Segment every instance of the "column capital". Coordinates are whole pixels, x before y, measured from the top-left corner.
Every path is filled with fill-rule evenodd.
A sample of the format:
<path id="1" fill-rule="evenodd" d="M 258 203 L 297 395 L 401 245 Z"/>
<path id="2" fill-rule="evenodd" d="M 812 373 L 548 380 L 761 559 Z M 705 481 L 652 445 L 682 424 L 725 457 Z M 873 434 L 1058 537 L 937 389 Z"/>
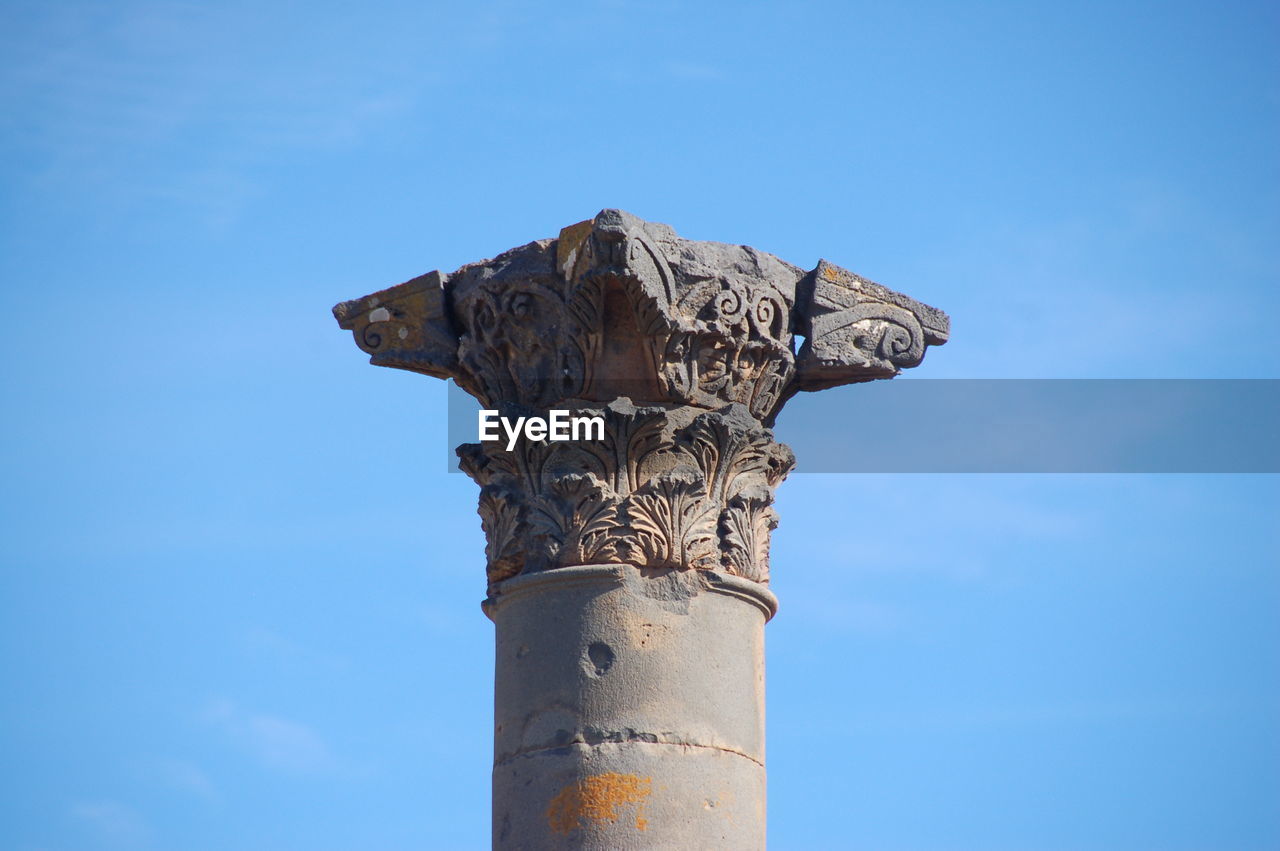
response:
<path id="1" fill-rule="evenodd" d="M 593 219 L 563 228 L 557 238 L 539 240 L 445 274 L 435 271 L 390 288 L 334 307 L 334 315 L 376 365 L 405 369 L 454 380 L 489 409 L 516 406 L 541 411 L 574 400 L 607 402 L 624 395 L 639 404 L 686 405 L 712 410 L 737 402 L 767 426 L 794 392 L 893 376 L 920 363 L 928 346 L 945 343 L 950 326 L 946 314 L 823 260 L 810 272 L 752 247 L 682 239 L 667 225 L 646 222 L 620 210 L 604 210 Z M 797 333 L 806 339 L 796 354 L 793 340 Z"/>
<path id="2" fill-rule="evenodd" d="M 809 271 L 747 246 L 681 239 L 670 227 L 606 209 L 592 219 L 563 228 L 558 237 L 536 241 L 446 274 L 435 272 L 334 307 L 334 314 L 374 363 L 454 380 L 486 408 L 526 416 L 561 409 L 604 418 L 604 438 L 591 441 L 469 444 L 459 448 L 463 468 L 482 486 L 479 512 L 487 535 L 489 590 L 514 575 L 574 565 L 621 563 L 649 569 L 712 569 L 767 583 L 769 534 L 777 524 L 772 491 L 795 463 L 789 449 L 774 441 L 770 427 L 786 400 L 797 392 L 889 377 L 920 363 L 928 346 L 945 343 L 950 325 L 946 314 L 823 260 Z"/>

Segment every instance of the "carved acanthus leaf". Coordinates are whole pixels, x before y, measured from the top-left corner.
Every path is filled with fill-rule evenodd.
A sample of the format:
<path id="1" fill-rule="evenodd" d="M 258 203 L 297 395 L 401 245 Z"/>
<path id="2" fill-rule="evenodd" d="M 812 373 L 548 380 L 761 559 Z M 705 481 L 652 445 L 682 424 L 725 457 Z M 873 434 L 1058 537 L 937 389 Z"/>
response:
<path id="1" fill-rule="evenodd" d="M 481 489 L 478 510 L 486 537 L 487 576 L 491 585 L 520 573 L 524 567 L 526 548 L 520 532 L 523 525 L 523 503 L 515 490 L 497 485 L 489 485 Z"/>
<path id="2" fill-rule="evenodd" d="M 759 582 L 767 582 L 769 577 L 769 550 L 771 533 L 778 525 L 777 513 L 772 507 L 772 494 L 768 488 L 755 486 L 733 497 L 720 518 L 720 527 L 724 545 L 724 564 L 728 571 Z"/>
<path id="3" fill-rule="evenodd" d="M 485 488 L 485 534 L 505 536 L 490 542 L 491 573 L 506 576 L 512 568 L 511 552 L 524 553 L 518 569 L 527 572 L 585 563 L 629 563 L 653 568 L 720 569 L 766 581 L 768 567 L 756 542 L 768 540 L 756 530 L 760 520 L 725 518 L 736 511 L 770 512 L 771 491 L 791 468 L 791 455 L 738 404 L 719 411 L 638 407 L 623 399 L 605 406 L 574 408 L 574 416 L 602 416 L 605 424 L 603 440 L 556 442 L 518 440 L 510 450 L 500 443 L 470 444 L 459 448 L 463 469 Z"/>
<path id="4" fill-rule="evenodd" d="M 697 470 L 687 466 L 680 466 L 651 480 L 625 501 L 624 508 L 627 522 L 632 534 L 627 546 L 633 561 L 646 567 L 711 569 L 716 566 L 718 549 L 716 505 L 708 498 L 702 478 Z"/>
<path id="5" fill-rule="evenodd" d="M 605 419 L 604 439 L 549 443 L 520 440 L 511 451 L 494 442 L 459 447 L 463 469 L 481 485 L 480 507 L 492 584 L 519 573 L 597 562 L 684 569 L 720 569 L 767 582 L 769 536 L 777 521 L 771 494 L 795 463 L 789 451 L 767 429 L 787 398 L 798 391 L 887 377 L 919 363 L 928 346 L 946 342 L 950 324 L 945 314 L 823 260 L 811 273 L 751 247 L 682 239 L 671 228 L 605 209 L 593 219 L 564 228 L 556 239 L 539 240 L 444 275 L 435 272 L 334 308 L 336 318 L 375 363 L 453 379 L 486 407 L 510 415 L 546 415 L 551 408 L 598 414 Z M 793 333 L 807 338 L 797 357 Z"/>
<path id="6" fill-rule="evenodd" d="M 617 497 L 592 474 L 567 474 L 551 482 L 548 487 L 549 498 L 540 502 L 536 515 L 543 520 L 550 536 L 557 544 L 554 560 L 558 566 L 622 562 L 620 551 L 622 542 Z"/>

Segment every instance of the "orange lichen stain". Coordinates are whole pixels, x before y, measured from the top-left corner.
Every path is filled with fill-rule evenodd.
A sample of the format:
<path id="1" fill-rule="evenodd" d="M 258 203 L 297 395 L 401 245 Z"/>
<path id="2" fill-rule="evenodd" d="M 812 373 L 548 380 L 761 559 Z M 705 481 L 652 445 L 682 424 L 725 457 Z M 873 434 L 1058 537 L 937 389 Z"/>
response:
<path id="1" fill-rule="evenodd" d="M 651 791 L 651 778 L 610 772 L 589 777 L 564 787 L 551 802 L 546 815 L 553 831 L 567 835 L 588 820 L 617 822 L 620 817 L 619 808 L 627 804 L 636 803 L 635 828 L 642 831 L 647 829 L 647 820 L 644 815 L 644 803 Z"/>
<path id="2" fill-rule="evenodd" d="M 836 267 L 832 265 L 826 265 L 823 271 L 823 276 L 829 280 L 835 282 L 840 280 L 840 276 Z"/>

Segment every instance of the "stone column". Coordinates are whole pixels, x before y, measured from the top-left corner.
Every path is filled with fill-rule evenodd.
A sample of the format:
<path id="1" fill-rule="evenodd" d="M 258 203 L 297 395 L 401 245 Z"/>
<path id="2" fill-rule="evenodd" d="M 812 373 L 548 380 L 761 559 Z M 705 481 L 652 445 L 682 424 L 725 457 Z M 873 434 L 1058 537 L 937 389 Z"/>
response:
<path id="1" fill-rule="evenodd" d="M 488 596 L 483 609 L 497 626 L 492 838 L 495 848 L 762 848 L 765 840 L 764 679 L 763 628 L 778 606 L 769 589 L 769 537 L 777 522 L 772 493 L 795 464 L 790 449 L 775 441 L 769 426 L 793 393 L 891 376 L 920 362 L 927 345 L 941 345 L 949 332 L 946 315 L 824 261 L 809 272 L 749 247 L 684 240 L 667 227 L 607 209 L 593 219 L 447 275 L 435 272 L 333 309 L 374 363 L 448 378 L 511 421 L 559 410 L 601 426 L 572 440 L 524 439 L 459 446 L 462 467 L 480 486 L 479 512 L 486 539 Z M 797 355 L 793 335 L 806 337 Z"/>

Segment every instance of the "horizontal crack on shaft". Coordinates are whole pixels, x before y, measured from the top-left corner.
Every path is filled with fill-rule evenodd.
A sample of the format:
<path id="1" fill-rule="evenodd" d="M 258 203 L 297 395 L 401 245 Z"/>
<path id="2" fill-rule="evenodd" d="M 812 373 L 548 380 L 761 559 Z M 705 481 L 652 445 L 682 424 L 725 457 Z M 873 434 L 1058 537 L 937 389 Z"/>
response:
<path id="1" fill-rule="evenodd" d="M 593 747 L 612 744 L 647 745 L 702 749 L 719 751 L 741 757 L 754 763 L 764 769 L 764 762 L 741 750 L 727 746 L 695 743 L 682 740 L 662 734 L 645 733 L 633 731 L 624 732 L 603 733 L 586 736 L 578 736 L 565 742 L 521 749 L 498 757 L 494 762 L 495 767 L 502 766 L 523 758 L 575 747 Z"/>

